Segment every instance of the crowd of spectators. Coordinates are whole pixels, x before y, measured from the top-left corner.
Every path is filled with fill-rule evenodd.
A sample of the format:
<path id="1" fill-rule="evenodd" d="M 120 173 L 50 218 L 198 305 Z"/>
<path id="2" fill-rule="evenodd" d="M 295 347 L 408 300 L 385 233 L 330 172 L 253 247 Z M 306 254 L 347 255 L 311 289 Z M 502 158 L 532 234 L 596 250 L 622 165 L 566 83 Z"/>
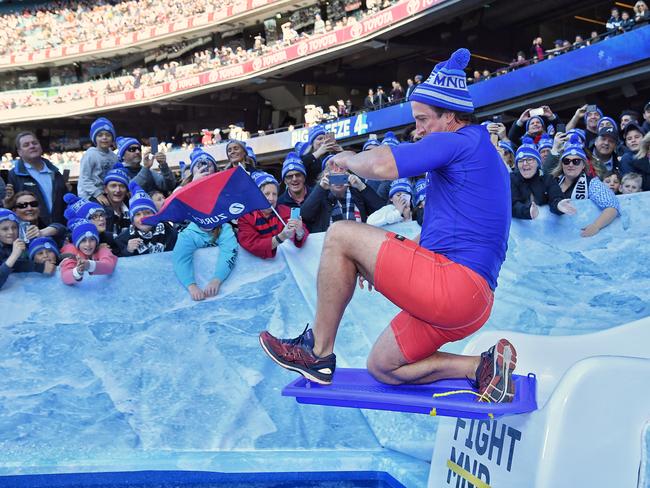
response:
<path id="1" fill-rule="evenodd" d="M 358 21 L 364 16 L 392 5 L 396 0 L 387 0 L 380 4 L 373 4 L 371 9 L 362 9 L 361 4 L 357 5 L 351 3 L 330 2 L 328 12 L 335 3 L 339 6 L 338 13 L 323 21 L 319 14 L 313 23 L 302 29 L 297 29 L 290 21 L 282 24 L 280 34 L 276 39 L 269 42 L 260 34 L 255 37 L 251 46 L 247 47 L 244 39 L 230 41 L 219 47 L 199 50 L 186 57 L 158 65 L 153 65 L 150 70 L 143 66 L 134 69 L 126 75 L 80 83 L 75 83 L 57 87 L 55 93 L 40 89 L 17 91 L 0 94 L 0 109 L 8 109 L 60 104 L 78 100 L 127 91 L 142 87 L 150 87 L 174 80 L 198 74 L 221 67 L 244 63 L 254 58 L 278 51 L 290 45 L 312 36 L 337 29 Z M 354 6 L 353 10 L 347 9 L 350 5 Z"/>
<path id="2" fill-rule="evenodd" d="M 76 285 L 96 274 L 111 274 L 122 258 L 150 253 L 171 252 L 177 279 L 195 301 L 216 295 L 231 272 L 241 249 L 261 258 L 273 258 L 281 245 L 301 247 L 310 233 L 326 231 L 333 222 L 351 220 L 379 226 L 413 220 L 422 225 L 427 184 L 423 174 L 416 178 L 387 181 L 365 180 L 330 163 L 333 155 L 343 150 L 335 138 L 322 124 L 310 127 L 307 142 L 299 142 L 285 157 L 278 176 L 259 170 L 254 152 L 243 140 L 225 140 L 227 161 L 224 166 L 198 146 L 191 153 L 189 166 L 175 173 L 168 167 L 164 150 L 147 150 L 137 138 L 118 137 L 111 121 L 100 117 L 90 127 L 91 146 L 83 153 L 76 195 L 72 193 L 58 168 L 44 156 L 39 140 L 32 132 L 19 133 L 15 140 L 18 156 L 6 182 L 0 178 L 0 287 L 12 272 L 39 272 L 52 275 L 59 266 L 61 278 L 66 285 Z M 615 120 L 595 105 L 579 106 L 569 121 L 564 121 L 548 106 L 526 108 L 508 129 L 498 118 L 481 123 L 511 175 L 512 217 L 533 220 L 540 215 L 539 207 L 545 205 L 558 216 L 577 213 L 574 201 L 589 199 L 600 209 L 598 216 L 581 230 L 582 237 L 594 236 L 622 213 L 617 195 L 650 190 L 650 102 L 639 112 L 626 108 Z M 189 223 L 161 222 L 149 225 L 144 219 L 155 214 L 175 190 L 226 169 L 240 167 L 248 173 L 267 199 L 269 206 L 216 228 Z M 211 280 L 202 288 L 197 285 L 192 268 L 193 250 L 216 245 L 222 250 Z M 423 136 L 415 130 L 407 131 L 403 143 L 390 131 L 380 139 L 373 133 L 363 145 L 362 152 L 414 142 Z"/>
<path id="3" fill-rule="evenodd" d="M 226 7 L 234 3 L 234 0 L 166 0 L 96 1 L 84 0 L 78 1 L 58 0 L 45 4 L 35 5 L 23 8 L 19 11 L 0 15 L 0 55 L 30 52 L 67 45 L 102 39 L 115 35 L 122 36 L 149 28 L 186 19 L 191 16 Z"/>

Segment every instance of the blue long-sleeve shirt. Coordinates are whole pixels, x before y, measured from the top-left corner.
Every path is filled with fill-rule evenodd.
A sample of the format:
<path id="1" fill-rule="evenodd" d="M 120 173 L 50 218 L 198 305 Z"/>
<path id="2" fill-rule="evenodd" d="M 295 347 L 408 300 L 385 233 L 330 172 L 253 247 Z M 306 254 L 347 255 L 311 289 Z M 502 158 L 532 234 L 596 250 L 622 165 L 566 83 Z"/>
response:
<path id="1" fill-rule="evenodd" d="M 201 248 L 218 246 L 220 250 L 213 277 L 223 282 L 227 279 L 235 264 L 238 252 L 238 243 L 231 225 L 227 223 L 223 225 L 219 236 L 215 239 L 211 233 L 202 231 L 195 223 L 191 223 L 179 235 L 173 251 L 174 270 L 179 280 L 186 288 L 195 282 L 193 263 L 193 255 L 194 251 Z"/>

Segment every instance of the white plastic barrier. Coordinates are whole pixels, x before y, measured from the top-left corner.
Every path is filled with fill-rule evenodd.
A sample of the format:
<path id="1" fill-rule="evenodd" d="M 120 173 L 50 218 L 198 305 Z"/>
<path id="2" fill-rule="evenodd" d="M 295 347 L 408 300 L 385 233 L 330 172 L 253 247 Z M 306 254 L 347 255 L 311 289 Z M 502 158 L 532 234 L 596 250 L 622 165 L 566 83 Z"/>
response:
<path id="1" fill-rule="evenodd" d="M 544 337 L 511 332 L 491 331 L 476 336 L 465 348 L 464 354 L 479 354 L 505 334 L 518 350 L 518 374 L 535 371 L 538 379 L 538 411 L 491 421 L 446 419 L 440 423 L 430 471 L 429 487 L 490 487 L 523 487 L 546 488 L 579 487 L 639 487 L 639 469 L 642 462 L 644 430 L 650 419 L 650 390 L 647 385 L 650 374 L 650 317 L 629 324 L 597 333 L 565 337 Z"/>

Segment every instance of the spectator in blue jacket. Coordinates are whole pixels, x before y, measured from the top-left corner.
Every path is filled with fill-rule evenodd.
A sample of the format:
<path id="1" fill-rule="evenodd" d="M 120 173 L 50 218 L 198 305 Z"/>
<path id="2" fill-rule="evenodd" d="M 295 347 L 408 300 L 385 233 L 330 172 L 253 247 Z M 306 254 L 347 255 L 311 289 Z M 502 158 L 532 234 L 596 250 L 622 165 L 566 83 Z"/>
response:
<path id="1" fill-rule="evenodd" d="M 206 298 L 216 296 L 222 284 L 229 276 L 235 264 L 238 253 L 238 244 L 231 224 L 227 223 L 215 228 L 200 228 L 196 223 L 192 222 L 184 230 L 180 232 L 173 252 L 173 260 L 175 273 L 180 282 L 188 291 L 192 299 L 196 301 L 204 300 Z M 206 247 L 219 247 L 219 254 L 216 266 L 212 278 L 202 290 L 197 284 L 194 275 L 193 255 L 195 250 Z"/>

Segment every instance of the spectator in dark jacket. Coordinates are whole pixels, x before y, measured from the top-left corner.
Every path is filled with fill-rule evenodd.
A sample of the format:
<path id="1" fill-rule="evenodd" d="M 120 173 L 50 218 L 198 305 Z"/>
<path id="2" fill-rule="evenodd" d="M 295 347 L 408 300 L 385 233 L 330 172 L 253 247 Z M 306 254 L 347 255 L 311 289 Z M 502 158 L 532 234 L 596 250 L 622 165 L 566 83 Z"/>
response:
<path id="1" fill-rule="evenodd" d="M 322 162 L 324 158 L 330 154 L 334 154 L 342 150 L 336 141 L 333 133 L 328 133 L 323 125 L 318 125 L 310 128 L 308 134 L 308 139 L 306 143 L 300 143 L 296 144 L 296 151 L 300 157 L 305 167 L 307 173 L 306 182 L 307 186 L 312 187 L 322 169 Z"/>
<path id="2" fill-rule="evenodd" d="M 368 216 L 383 206 L 384 202 L 380 197 L 357 176 L 327 165 L 327 157 L 323 166 L 324 170 L 319 181 L 301 207 L 301 215 L 310 232 L 323 232 L 327 230 L 331 223 L 341 220 L 354 220 L 360 222 L 366 222 Z M 329 183 L 332 176 L 336 178 L 347 177 L 347 183 Z"/>
<path id="3" fill-rule="evenodd" d="M 543 115 L 531 115 L 531 108 L 526 109 L 512 125 L 508 134 L 508 138 L 516 146 L 521 144 L 521 139 L 525 134 L 530 137 L 537 143 L 546 129 L 549 123 L 557 125 L 560 121 L 558 117 L 554 114 L 548 106 L 543 106 Z"/>
<path id="4" fill-rule="evenodd" d="M 67 192 L 63 177 L 56 167 L 49 161 L 42 157 L 43 152 L 40 142 L 32 132 L 21 132 L 15 137 L 16 149 L 20 158 L 16 162 L 14 167 L 9 173 L 5 199 L 10 199 L 15 193 L 23 191 L 30 191 L 36 195 L 40 205 L 40 216 L 44 224 L 48 225 L 53 222 L 65 224 L 63 213 L 64 209 L 63 195 Z"/>
<path id="5" fill-rule="evenodd" d="M 174 190 L 176 186 L 176 179 L 166 162 L 166 155 L 160 151 L 152 157 L 142 158 L 142 147 L 138 140 L 130 137 L 117 137 L 118 151 L 118 160 L 124 164 L 125 170 L 129 175 L 132 181 L 134 181 L 143 189 L 148 193 L 157 190 L 168 194 Z M 160 171 L 153 171 L 152 166 L 155 159 L 158 163 Z"/>
<path id="6" fill-rule="evenodd" d="M 536 219 L 539 214 L 539 206 L 549 205 L 551 212 L 561 215 L 565 212 L 557 206 L 563 201 L 562 191 L 554 177 L 548 174 L 542 175 L 540 171 L 541 165 L 541 158 L 530 138 L 524 138 L 522 146 L 517 150 L 515 158 L 516 164 L 516 169 L 511 175 L 512 216 L 521 219 Z M 564 210 L 569 211 L 569 206 L 561 205 Z"/>
<path id="7" fill-rule="evenodd" d="M 292 208 L 296 207 L 300 207 L 308 195 L 310 190 L 306 183 L 307 171 L 302 161 L 295 152 L 290 152 L 283 163 L 281 175 L 285 185 L 286 189 L 277 199 L 278 203 Z"/>

